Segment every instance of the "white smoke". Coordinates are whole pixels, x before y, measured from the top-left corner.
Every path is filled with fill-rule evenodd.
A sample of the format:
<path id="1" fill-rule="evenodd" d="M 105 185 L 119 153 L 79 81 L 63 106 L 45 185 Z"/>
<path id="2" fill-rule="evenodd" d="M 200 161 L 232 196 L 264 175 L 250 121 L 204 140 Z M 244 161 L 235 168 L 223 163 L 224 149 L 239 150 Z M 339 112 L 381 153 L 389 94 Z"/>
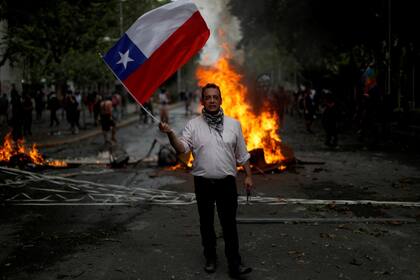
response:
<path id="1" fill-rule="evenodd" d="M 238 63 L 242 63 L 242 56 L 241 52 L 235 49 L 237 44 L 241 38 L 240 24 L 238 19 L 230 14 L 228 7 L 229 0 L 193 0 L 199 8 L 199 10 L 207 24 L 211 33 L 210 37 L 205 46 L 201 55 L 200 64 L 205 65 L 211 65 L 215 63 L 223 52 L 222 43 L 227 43 L 233 57 Z M 222 31 L 223 35 L 219 37 L 219 31 Z"/>

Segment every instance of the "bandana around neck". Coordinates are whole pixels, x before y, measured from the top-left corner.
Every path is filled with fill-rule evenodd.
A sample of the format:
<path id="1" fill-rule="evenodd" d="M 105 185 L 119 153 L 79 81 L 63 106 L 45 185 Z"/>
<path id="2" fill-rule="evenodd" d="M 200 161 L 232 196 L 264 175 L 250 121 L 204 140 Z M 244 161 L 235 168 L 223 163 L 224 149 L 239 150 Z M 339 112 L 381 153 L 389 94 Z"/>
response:
<path id="1" fill-rule="evenodd" d="M 209 111 L 208 113 L 204 107 L 202 110 L 202 116 L 209 126 L 211 128 L 215 130 L 221 135 L 223 131 L 224 115 L 223 109 L 221 107 L 219 110 L 216 114 L 210 114 Z"/>

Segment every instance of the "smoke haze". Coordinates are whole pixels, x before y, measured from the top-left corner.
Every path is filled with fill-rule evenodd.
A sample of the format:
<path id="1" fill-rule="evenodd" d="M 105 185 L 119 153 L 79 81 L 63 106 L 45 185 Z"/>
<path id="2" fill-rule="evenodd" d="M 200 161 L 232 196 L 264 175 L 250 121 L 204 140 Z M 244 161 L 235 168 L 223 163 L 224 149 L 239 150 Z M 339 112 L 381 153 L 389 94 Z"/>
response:
<path id="1" fill-rule="evenodd" d="M 238 19 L 230 14 L 228 7 L 229 0 L 193 0 L 198 7 L 209 28 L 211 33 L 210 37 L 205 46 L 201 55 L 200 64 L 205 65 L 211 65 L 216 62 L 223 51 L 222 43 L 227 43 L 229 48 L 232 52 L 233 59 L 240 63 L 242 62 L 242 54 L 237 50 L 235 50 L 237 44 L 241 38 L 240 24 Z"/>

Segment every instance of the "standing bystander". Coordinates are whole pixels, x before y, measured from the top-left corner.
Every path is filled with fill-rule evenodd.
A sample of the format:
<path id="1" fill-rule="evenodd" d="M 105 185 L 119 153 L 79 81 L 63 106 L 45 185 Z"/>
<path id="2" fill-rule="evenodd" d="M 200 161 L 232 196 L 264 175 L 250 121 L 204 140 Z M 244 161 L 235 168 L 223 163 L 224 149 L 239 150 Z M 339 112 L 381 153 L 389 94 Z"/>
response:
<path id="1" fill-rule="evenodd" d="M 312 129 L 311 127 L 314 120 L 315 114 L 315 108 L 311 94 L 311 90 L 307 87 L 304 93 L 303 100 L 304 115 L 305 123 L 305 124 L 307 132 L 312 133 L 313 133 Z"/>
<path id="2" fill-rule="evenodd" d="M 35 106 L 36 116 L 36 120 L 39 121 L 42 119 L 42 114 L 45 107 L 45 95 L 43 91 L 41 90 L 37 90 L 35 96 Z"/>
<path id="3" fill-rule="evenodd" d="M 2 126 L 7 124 L 8 122 L 8 121 L 9 101 L 7 97 L 6 93 L 2 93 L 0 99 L 0 125 Z"/>
<path id="4" fill-rule="evenodd" d="M 139 122 L 142 123 L 147 124 L 148 122 L 149 117 L 150 117 L 148 113 L 146 113 L 146 111 L 141 108 L 138 109 L 140 109 L 139 114 Z M 153 106 L 152 101 L 150 98 L 148 101 L 143 104 L 144 108 L 148 110 L 152 115 L 154 114 L 153 111 Z M 151 119 L 151 123 L 153 123 L 153 118 L 149 118 Z"/>
<path id="5" fill-rule="evenodd" d="M 11 98 L 12 114 L 11 118 L 12 132 L 13 139 L 15 142 L 23 137 L 22 129 L 23 123 L 23 107 L 21 97 L 17 90 L 16 89 L 14 83 L 12 86 L 11 94 L 10 92 Z"/>
<path id="6" fill-rule="evenodd" d="M 77 134 L 79 131 L 81 127 L 80 124 L 80 117 L 82 110 L 82 102 L 83 102 L 81 93 L 78 90 L 74 95 L 75 102 L 77 103 L 75 114 L 75 133 Z"/>
<path id="7" fill-rule="evenodd" d="M 112 115 L 114 120 L 118 122 L 121 118 L 121 95 L 117 92 L 115 92 L 112 96 Z"/>
<path id="8" fill-rule="evenodd" d="M 32 135 L 32 130 L 31 132 L 32 124 L 32 120 L 33 102 L 31 97 L 29 94 L 25 94 L 23 98 L 23 131 L 25 136 L 30 135 Z"/>
<path id="9" fill-rule="evenodd" d="M 95 98 L 94 101 L 95 99 L 93 106 L 93 112 L 94 126 L 97 126 L 100 120 L 101 108 L 102 96 L 99 94 L 95 92 L 94 94 Z"/>
<path id="10" fill-rule="evenodd" d="M 115 133 L 115 123 L 113 117 L 112 111 L 113 107 L 112 102 L 112 97 L 110 96 L 101 101 L 100 105 L 101 123 L 105 144 L 111 144 L 116 142 Z M 111 140 L 109 140 L 108 134 L 111 129 Z"/>
<path id="11" fill-rule="evenodd" d="M 160 113 L 160 118 L 161 122 L 165 123 L 169 123 L 168 107 L 169 101 L 169 94 L 166 88 L 160 88 L 159 95 Z"/>
<path id="12" fill-rule="evenodd" d="M 322 121 L 326 135 L 325 145 L 329 146 L 330 147 L 336 147 L 338 143 L 337 122 L 338 113 L 337 110 L 335 101 L 331 93 L 329 93 L 325 95 L 325 108 L 322 117 Z"/>
<path id="13" fill-rule="evenodd" d="M 193 95 L 192 91 L 187 91 L 185 98 L 185 115 L 187 116 L 191 114 L 192 114 L 192 107 L 191 109 L 193 99 Z"/>
<path id="14" fill-rule="evenodd" d="M 56 127 L 58 127 L 60 123 L 57 117 L 57 110 L 58 110 L 60 106 L 59 101 L 54 91 L 53 91 L 49 94 L 48 99 L 48 105 L 47 103 L 48 108 L 50 111 L 50 123 L 49 127 L 52 129 L 55 122 Z"/>

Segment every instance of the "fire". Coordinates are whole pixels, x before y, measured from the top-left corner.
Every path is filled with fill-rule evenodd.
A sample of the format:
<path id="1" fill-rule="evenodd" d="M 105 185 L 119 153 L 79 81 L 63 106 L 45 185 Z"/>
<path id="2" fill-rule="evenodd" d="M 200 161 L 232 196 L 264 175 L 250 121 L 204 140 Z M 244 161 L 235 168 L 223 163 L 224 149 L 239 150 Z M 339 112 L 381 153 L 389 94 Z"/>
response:
<path id="1" fill-rule="evenodd" d="M 214 82 L 220 87 L 222 94 L 223 102 L 222 106 L 225 114 L 239 120 L 241 124 L 248 151 L 263 147 L 265 160 L 269 164 L 274 163 L 278 163 L 285 159 L 281 151 L 280 146 L 281 140 L 278 134 L 279 126 L 279 117 L 270 107 L 268 103 L 265 103 L 263 109 L 259 115 L 255 114 L 250 106 L 247 102 L 246 98 L 248 91 L 247 87 L 241 82 L 242 76 L 236 72 L 230 65 L 228 54 L 218 60 L 215 65 L 208 67 L 201 66 L 197 69 L 196 74 L 200 86 L 203 86 L 209 82 Z"/>
<path id="2" fill-rule="evenodd" d="M 24 140 L 19 140 L 15 142 L 12 138 L 11 133 L 8 133 L 4 139 L 3 145 L 0 149 L 0 162 L 9 162 L 12 157 L 16 155 L 23 154 L 27 155 L 30 158 L 31 162 L 37 165 L 45 165 L 50 166 L 63 167 L 68 166 L 66 162 L 57 160 L 53 161 L 46 161 L 36 148 L 36 144 L 33 144 L 29 150 L 25 145 Z"/>
<path id="3" fill-rule="evenodd" d="M 287 166 L 285 165 L 281 165 L 277 168 L 281 171 L 283 171 L 287 169 Z"/>
<path id="4" fill-rule="evenodd" d="M 34 144 L 33 143 L 32 148 L 29 152 L 29 156 L 32 160 L 33 162 L 34 163 L 38 165 L 42 165 L 44 161 L 43 157 L 42 156 L 36 148 L 36 144 Z"/>
<path id="5" fill-rule="evenodd" d="M 189 154 L 187 158 L 181 160 L 181 158 L 178 158 L 181 162 L 173 166 L 168 167 L 167 169 L 171 171 L 187 168 L 191 168 L 193 163 L 193 158 L 191 154 Z"/>

